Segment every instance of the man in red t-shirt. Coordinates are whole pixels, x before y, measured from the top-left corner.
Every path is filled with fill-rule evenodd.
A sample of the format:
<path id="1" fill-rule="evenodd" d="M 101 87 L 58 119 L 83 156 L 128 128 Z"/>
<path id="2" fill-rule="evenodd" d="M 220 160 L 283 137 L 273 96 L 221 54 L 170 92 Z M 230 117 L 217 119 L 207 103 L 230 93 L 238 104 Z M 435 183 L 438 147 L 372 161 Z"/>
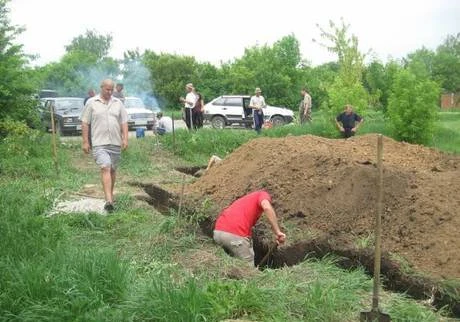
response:
<path id="1" fill-rule="evenodd" d="M 254 259 L 254 253 L 251 241 L 252 229 L 262 214 L 265 213 L 275 236 L 278 244 L 284 243 L 286 236 L 279 228 L 275 211 L 271 203 L 271 197 L 269 193 L 263 190 L 259 190 L 248 194 L 236 200 L 228 207 L 221 212 L 217 219 L 214 230 L 214 240 L 220 245 L 230 252 L 234 256 L 245 260 L 249 262 L 253 263 Z"/>

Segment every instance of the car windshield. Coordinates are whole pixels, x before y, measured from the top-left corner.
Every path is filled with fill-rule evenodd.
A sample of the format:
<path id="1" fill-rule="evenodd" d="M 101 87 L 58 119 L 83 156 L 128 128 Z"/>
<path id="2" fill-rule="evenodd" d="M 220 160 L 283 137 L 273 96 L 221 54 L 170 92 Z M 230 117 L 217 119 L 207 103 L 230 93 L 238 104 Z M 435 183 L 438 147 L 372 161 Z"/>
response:
<path id="1" fill-rule="evenodd" d="M 145 106 L 143 102 L 140 98 L 126 98 L 124 104 L 126 108 L 145 108 Z"/>
<path id="2" fill-rule="evenodd" d="M 80 111 L 83 109 L 84 105 L 83 103 L 84 99 L 82 98 L 71 98 L 67 99 L 63 99 L 55 100 L 55 106 L 56 110 L 63 111 Z"/>

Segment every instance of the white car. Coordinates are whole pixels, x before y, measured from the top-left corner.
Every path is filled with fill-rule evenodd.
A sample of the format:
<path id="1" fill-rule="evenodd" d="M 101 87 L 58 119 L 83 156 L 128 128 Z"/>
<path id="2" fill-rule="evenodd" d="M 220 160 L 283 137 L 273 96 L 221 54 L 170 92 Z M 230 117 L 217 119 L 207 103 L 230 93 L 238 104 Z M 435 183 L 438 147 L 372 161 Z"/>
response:
<path id="1" fill-rule="evenodd" d="M 253 123 L 252 109 L 248 107 L 250 100 L 250 95 L 225 95 L 216 98 L 205 105 L 204 119 L 210 122 L 213 128 L 223 128 L 228 125 L 239 124 L 247 127 L 251 127 Z M 267 105 L 267 107 L 263 109 L 264 117 L 264 121 L 270 121 L 275 126 L 283 125 L 292 122 L 294 118 L 294 114 L 292 110 L 286 108 L 270 106 Z"/>
<path id="2" fill-rule="evenodd" d="M 156 115 L 154 110 L 146 108 L 144 103 L 141 98 L 137 97 L 125 97 L 124 104 L 128 114 L 128 124 L 129 128 L 145 127 L 149 130 L 152 130 L 155 124 L 156 119 Z"/>

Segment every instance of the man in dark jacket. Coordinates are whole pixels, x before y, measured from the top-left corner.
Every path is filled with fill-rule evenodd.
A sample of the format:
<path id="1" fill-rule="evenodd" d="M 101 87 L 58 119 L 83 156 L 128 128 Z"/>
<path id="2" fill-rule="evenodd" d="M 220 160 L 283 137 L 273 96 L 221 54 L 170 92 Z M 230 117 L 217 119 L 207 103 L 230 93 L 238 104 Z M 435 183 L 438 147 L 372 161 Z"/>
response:
<path id="1" fill-rule="evenodd" d="M 345 105 L 344 111 L 336 117 L 336 124 L 341 133 L 344 138 L 348 138 L 355 135 L 356 132 L 360 125 L 362 124 L 363 120 L 358 114 L 354 113 L 351 105 Z"/>

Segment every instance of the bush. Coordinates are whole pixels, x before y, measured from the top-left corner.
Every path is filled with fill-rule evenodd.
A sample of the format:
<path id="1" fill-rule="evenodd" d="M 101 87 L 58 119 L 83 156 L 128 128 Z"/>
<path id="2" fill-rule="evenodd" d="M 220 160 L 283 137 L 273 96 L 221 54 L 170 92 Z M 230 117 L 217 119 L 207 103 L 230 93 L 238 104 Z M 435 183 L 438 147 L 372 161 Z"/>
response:
<path id="1" fill-rule="evenodd" d="M 432 139 L 434 133 L 438 110 L 437 103 L 440 91 L 439 86 L 434 82 L 421 76 L 417 77 L 414 73 L 408 70 L 401 70 L 396 75 L 390 96 L 387 114 L 391 128 L 396 138 L 400 140 L 412 143 L 422 144 L 429 143 Z"/>
<path id="2" fill-rule="evenodd" d="M 368 95 L 366 91 L 360 82 L 356 82 L 351 84 L 345 84 L 347 83 L 338 76 L 334 82 L 329 91 L 329 100 L 332 110 L 333 117 L 342 112 L 345 105 L 350 104 L 354 107 L 354 111 L 359 114 L 361 114 L 367 109 L 368 99 Z"/>

